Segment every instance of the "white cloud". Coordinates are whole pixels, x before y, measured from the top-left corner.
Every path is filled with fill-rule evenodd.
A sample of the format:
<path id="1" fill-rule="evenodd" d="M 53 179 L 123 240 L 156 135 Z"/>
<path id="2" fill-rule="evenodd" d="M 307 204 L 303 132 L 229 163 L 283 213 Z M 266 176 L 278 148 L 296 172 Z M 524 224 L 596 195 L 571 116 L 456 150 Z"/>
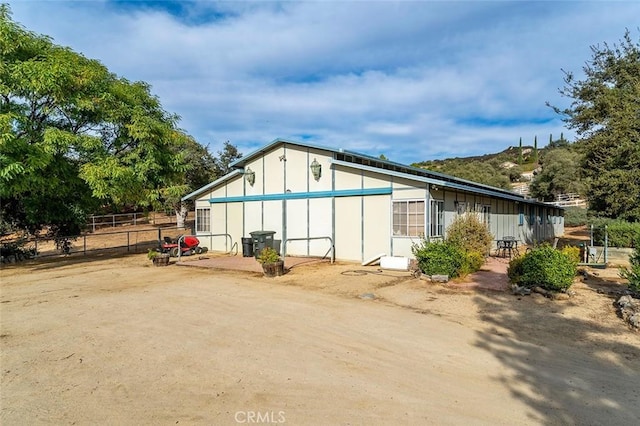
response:
<path id="1" fill-rule="evenodd" d="M 181 4 L 182 15 L 177 17 L 166 11 L 175 4 L 168 2 L 145 8 L 135 4 L 57 1 L 53 2 L 11 2 L 15 20 L 34 31 L 52 36 L 55 41 L 100 61 L 122 77 L 149 82 L 167 110 L 182 116 L 181 127 L 215 152 L 227 139 L 246 153 L 278 137 L 300 139 L 375 155 L 383 153 L 392 160 L 409 163 L 428 159 L 495 152 L 517 143 L 519 138 L 530 144 L 536 134 L 542 146 L 550 134 L 572 136 L 545 102 L 566 106 L 568 100 L 560 98 L 556 89 L 563 85 L 561 68 L 578 72 L 591 55 L 590 45 L 605 41 L 613 43 L 621 38 L 626 27 L 636 30 L 640 7 L 637 3 L 525 2 L 197 2 Z"/>

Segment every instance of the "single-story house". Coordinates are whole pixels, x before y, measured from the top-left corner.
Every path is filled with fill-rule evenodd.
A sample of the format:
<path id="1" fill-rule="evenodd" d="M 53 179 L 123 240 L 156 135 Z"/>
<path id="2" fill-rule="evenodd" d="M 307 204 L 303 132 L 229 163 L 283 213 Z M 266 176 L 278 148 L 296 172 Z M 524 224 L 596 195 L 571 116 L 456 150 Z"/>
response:
<path id="1" fill-rule="evenodd" d="M 546 240 L 564 234 L 563 209 L 525 198 L 513 192 L 350 151 L 317 146 L 307 143 L 278 139 L 230 164 L 234 170 L 205 186 L 185 196 L 183 200 L 194 200 L 196 212 L 195 232 L 202 243 L 213 250 L 230 251 L 253 231 L 272 231 L 281 253 L 299 256 L 326 256 L 333 245 L 336 259 L 361 262 L 379 254 L 412 257 L 411 246 L 422 238 L 442 238 L 457 214 L 477 214 L 486 223 L 496 240 L 511 236 L 524 243 Z"/>

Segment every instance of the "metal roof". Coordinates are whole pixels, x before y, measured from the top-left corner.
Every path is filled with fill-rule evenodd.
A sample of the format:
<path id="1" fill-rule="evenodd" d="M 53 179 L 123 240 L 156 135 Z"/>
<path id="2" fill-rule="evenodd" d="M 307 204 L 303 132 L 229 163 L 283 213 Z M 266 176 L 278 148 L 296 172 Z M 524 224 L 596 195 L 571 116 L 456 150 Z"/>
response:
<path id="1" fill-rule="evenodd" d="M 406 165 L 353 151 L 333 148 L 314 144 L 277 138 L 259 149 L 253 151 L 230 164 L 230 166 L 238 169 L 207 185 L 185 196 L 183 200 L 191 199 L 205 191 L 229 179 L 238 174 L 242 174 L 244 165 L 253 159 L 271 150 L 281 144 L 287 144 L 330 152 L 334 154 L 333 164 L 335 164 L 418 181 L 453 189 L 476 193 L 531 204 L 546 206 L 548 205 L 532 199 L 528 199 L 521 195 L 511 191 L 467 180 L 421 168 Z M 344 156 L 344 159 L 337 159 L 338 156 Z M 350 161 L 345 159 L 350 156 Z"/>

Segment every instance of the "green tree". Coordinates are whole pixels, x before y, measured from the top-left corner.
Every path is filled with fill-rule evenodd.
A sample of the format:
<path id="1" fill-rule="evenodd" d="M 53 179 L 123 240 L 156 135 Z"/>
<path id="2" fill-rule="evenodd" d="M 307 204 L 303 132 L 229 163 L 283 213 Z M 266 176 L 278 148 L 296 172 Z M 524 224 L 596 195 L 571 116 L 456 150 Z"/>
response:
<path id="1" fill-rule="evenodd" d="M 216 179 L 216 159 L 209 153 L 208 148 L 203 146 L 190 136 L 186 135 L 182 135 L 182 142 L 174 145 L 174 154 L 183 156 L 185 164 L 185 172 L 175 181 L 174 185 L 162 189 L 160 201 L 161 207 L 166 211 L 174 211 L 176 215 L 176 225 L 181 228 L 185 226 L 185 222 L 189 211 L 193 204 L 192 202 L 182 202 L 182 196 L 211 182 Z"/>
<path id="2" fill-rule="evenodd" d="M 563 109 L 553 107 L 556 112 L 562 115 L 568 127 L 575 130 L 578 136 L 576 144 L 583 154 L 581 164 L 587 180 L 587 194 L 590 209 L 601 215 L 633 221 L 640 220 L 640 151 L 640 39 L 634 42 L 628 29 L 622 40 L 611 47 L 607 44 L 592 46 L 592 58 L 583 68 L 585 80 L 577 80 L 571 72 L 565 72 L 564 84 L 559 93 L 573 100 L 570 107 Z"/>
<path id="3" fill-rule="evenodd" d="M 629 282 L 628 286 L 630 290 L 640 295 L 640 239 L 639 237 L 635 243 L 635 247 L 633 251 L 629 256 L 630 268 L 624 267 L 620 268 L 619 273 L 620 277 L 627 279 Z"/>
<path id="4" fill-rule="evenodd" d="M 510 169 L 500 168 L 501 161 L 497 159 L 486 161 L 472 160 L 474 161 L 467 161 L 459 159 L 451 159 L 449 160 L 438 160 L 419 163 L 414 163 L 414 167 L 421 167 L 438 172 L 448 174 L 463 179 L 503 189 L 511 189 Z"/>
<path id="5" fill-rule="evenodd" d="M 522 166 L 524 159 L 523 160 L 522 143 L 522 138 L 520 138 L 519 143 L 518 157 L 517 161 L 518 165 Z"/>
<path id="6" fill-rule="evenodd" d="M 185 155 L 185 160 L 188 166 L 188 170 L 185 174 L 185 179 L 191 190 L 195 190 L 212 182 L 219 177 L 216 173 L 216 159 L 210 154 L 208 146 L 204 146 L 196 142 L 195 139 L 190 138 L 183 151 Z"/>
<path id="7" fill-rule="evenodd" d="M 559 194 L 570 193 L 577 193 L 581 194 L 585 191 L 580 174 L 581 170 L 579 164 L 581 158 L 580 154 L 569 149 L 563 148 L 556 148 L 546 153 L 544 157 L 541 161 L 542 171 L 535 176 L 530 186 L 530 192 L 533 197 L 546 201 L 553 201 Z"/>
<path id="8" fill-rule="evenodd" d="M 547 148 L 549 149 L 560 148 L 567 148 L 571 146 L 572 145 L 568 142 L 570 141 L 565 140 L 562 133 L 561 132 L 560 139 L 554 140 L 551 139 Z"/>
<path id="9" fill-rule="evenodd" d="M 516 166 L 507 170 L 508 175 L 510 183 L 511 182 L 519 182 L 521 179 L 523 171 L 522 167 L 518 166 Z"/>
<path id="10" fill-rule="evenodd" d="M 170 188 L 165 194 L 165 207 L 176 211 L 177 227 L 183 227 L 189 210 L 193 203 L 193 201 L 183 202 L 182 197 L 187 193 L 202 187 L 212 182 L 217 178 L 222 176 L 230 171 L 230 163 L 242 157 L 242 155 L 235 146 L 226 141 L 222 151 L 218 151 L 218 157 L 213 157 L 210 153 L 208 147 L 204 147 L 188 136 L 184 144 L 180 145 L 181 152 L 184 156 L 187 169 L 183 177 L 182 185 L 176 185 Z"/>
<path id="11" fill-rule="evenodd" d="M 214 159 L 215 173 L 217 177 L 221 177 L 225 175 L 231 171 L 230 164 L 236 160 L 242 157 L 242 153 L 239 152 L 236 146 L 232 145 L 229 141 L 226 141 L 223 146 L 222 150 L 217 152 L 217 158 Z"/>
<path id="12" fill-rule="evenodd" d="M 45 226 L 51 234 L 61 236 L 77 234 L 85 221 L 84 217 L 99 205 L 148 206 L 160 201 L 164 192 L 181 183 L 181 177 L 186 170 L 183 155 L 178 148 L 185 143 L 185 135 L 176 128 L 177 116 L 165 112 L 147 84 L 142 82 L 130 82 L 111 73 L 100 63 L 53 43 L 48 37 L 33 33 L 12 21 L 8 6 L 0 4 L 0 191 L 2 220 L 34 233 Z"/>
<path id="13" fill-rule="evenodd" d="M 539 156 L 537 144 L 537 136 L 535 136 L 534 139 L 534 146 L 532 154 L 532 161 L 535 165 L 536 164 L 539 162 Z"/>

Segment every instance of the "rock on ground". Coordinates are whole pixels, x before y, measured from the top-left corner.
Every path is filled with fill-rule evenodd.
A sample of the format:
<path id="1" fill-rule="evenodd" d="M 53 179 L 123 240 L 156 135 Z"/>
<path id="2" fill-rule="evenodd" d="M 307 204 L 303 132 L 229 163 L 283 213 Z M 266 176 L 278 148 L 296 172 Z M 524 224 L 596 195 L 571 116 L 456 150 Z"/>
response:
<path id="1" fill-rule="evenodd" d="M 625 295 L 620 297 L 616 303 L 618 310 L 623 319 L 629 323 L 636 330 L 640 329 L 640 300 L 636 299 L 629 295 Z"/>

